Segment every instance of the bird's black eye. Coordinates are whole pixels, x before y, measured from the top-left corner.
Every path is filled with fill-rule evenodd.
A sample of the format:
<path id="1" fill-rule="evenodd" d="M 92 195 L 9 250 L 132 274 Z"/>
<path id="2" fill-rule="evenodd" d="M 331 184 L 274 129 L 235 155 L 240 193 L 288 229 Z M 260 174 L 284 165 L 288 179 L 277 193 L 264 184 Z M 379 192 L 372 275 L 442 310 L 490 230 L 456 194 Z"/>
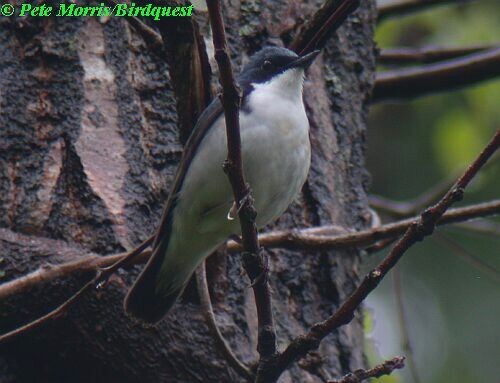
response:
<path id="1" fill-rule="evenodd" d="M 271 61 L 269 60 L 265 60 L 262 65 L 262 69 L 263 69 L 267 71 L 270 71 L 268 70 L 272 69 L 273 65 Z"/>

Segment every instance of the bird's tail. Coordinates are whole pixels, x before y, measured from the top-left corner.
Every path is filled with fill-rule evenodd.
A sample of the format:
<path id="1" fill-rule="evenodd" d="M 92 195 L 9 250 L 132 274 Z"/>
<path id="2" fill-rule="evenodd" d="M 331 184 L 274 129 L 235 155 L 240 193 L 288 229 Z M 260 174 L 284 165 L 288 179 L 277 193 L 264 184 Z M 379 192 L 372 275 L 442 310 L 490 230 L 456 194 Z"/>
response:
<path id="1" fill-rule="evenodd" d="M 168 312 L 182 293 L 194 269 L 188 267 L 186 270 L 186 265 L 179 265 L 174 261 L 178 258 L 166 253 L 165 247 L 160 245 L 154 251 L 148 263 L 126 296 L 124 303 L 125 312 L 132 317 L 146 324 L 154 324 L 160 321 Z"/>

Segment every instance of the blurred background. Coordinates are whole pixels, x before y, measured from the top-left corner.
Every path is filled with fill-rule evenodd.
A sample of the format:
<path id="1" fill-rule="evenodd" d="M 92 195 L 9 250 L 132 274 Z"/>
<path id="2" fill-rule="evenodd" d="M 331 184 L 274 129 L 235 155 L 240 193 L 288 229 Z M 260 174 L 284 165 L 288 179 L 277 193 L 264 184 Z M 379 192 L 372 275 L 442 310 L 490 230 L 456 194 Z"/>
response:
<path id="1" fill-rule="evenodd" d="M 398 269 L 370 296 L 366 306 L 367 353 L 371 365 L 397 355 L 406 355 L 410 358 L 404 371 L 380 379 L 379 382 L 473 383 L 500 382 L 500 273 L 500 220 L 492 218 L 475 222 L 486 232 L 451 226 L 441 228 L 431 237 L 413 247 L 398 265 Z M 412 200 L 442 181 L 460 173 L 500 127 L 500 80 L 481 83 L 461 90 L 422 97 L 408 102 L 375 104 L 370 109 L 367 165 L 372 177 L 371 194 L 397 201 Z M 451 2 L 409 15 L 384 20 L 377 28 L 376 39 L 379 48 L 439 46 L 500 45 L 500 0 L 478 0 L 459 4 Z M 468 190 L 461 205 L 500 198 L 500 165 L 497 156 L 495 161 L 482 171 Z M 369 257 L 365 265 L 367 270 L 383 257 L 385 251 Z M 378 210 L 384 222 L 396 219 Z M 381 66 L 379 70 L 394 69 Z"/>

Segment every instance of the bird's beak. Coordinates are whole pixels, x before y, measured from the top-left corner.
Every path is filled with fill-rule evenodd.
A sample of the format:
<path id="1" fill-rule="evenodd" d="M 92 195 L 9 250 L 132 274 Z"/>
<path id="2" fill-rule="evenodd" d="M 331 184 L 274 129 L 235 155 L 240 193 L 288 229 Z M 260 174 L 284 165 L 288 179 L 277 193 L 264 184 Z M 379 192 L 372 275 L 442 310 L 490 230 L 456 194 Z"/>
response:
<path id="1" fill-rule="evenodd" d="M 320 52 L 320 50 L 316 50 L 314 51 L 309 53 L 305 55 L 299 57 L 294 61 L 288 65 L 287 69 L 296 68 L 302 68 L 305 70 L 309 67 Z"/>

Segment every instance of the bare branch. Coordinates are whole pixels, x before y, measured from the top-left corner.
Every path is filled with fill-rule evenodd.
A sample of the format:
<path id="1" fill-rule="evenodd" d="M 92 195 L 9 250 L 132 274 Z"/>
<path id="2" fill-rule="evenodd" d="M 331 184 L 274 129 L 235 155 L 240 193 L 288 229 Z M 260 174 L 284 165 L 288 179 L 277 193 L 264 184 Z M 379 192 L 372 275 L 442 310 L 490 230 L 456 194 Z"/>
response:
<path id="1" fill-rule="evenodd" d="M 153 241 L 155 237 L 150 237 L 133 250 L 128 253 L 110 266 L 99 270 L 94 278 L 85 284 L 80 290 L 59 306 L 45 315 L 29 323 L 0 336 L 0 344 L 7 342 L 22 334 L 38 328 L 44 324 L 59 317 L 67 312 L 83 295 L 87 291 L 100 288 L 109 278 L 113 274 L 120 268 L 126 265 L 131 260 L 143 252 Z"/>
<path id="2" fill-rule="evenodd" d="M 168 17 L 159 19 L 156 23 L 162 38 L 164 51 L 164 60 L 168 63 L 168 67 L 176 101 L 177 115 L 181 142 L 186 142 L 200 114 L 208 105 L 212 97 L 210 84 L 211 70 L 204 41 L 195 18 L 191 17 Z M 174 3 L 180 3 L 175 0 Z"/>
<path id="3" fill-rule="evenodd" d="M 156 50 L 161 49 L 163 45 L 163 40 L 161 35 L 152 28 L 146 24 L 137 17 L 135 15 L 130 17 L 126 17 L 125 20 L 136 29 L 136 30 L 142 37 L 146 43 L 154 53 Z M 118 4 L 115 0 L 110 0 L 110 3 L 115 6 Z"/>
<path id="4" fill-rule="evenodd" d="M 354 247 L 376 246 L 380 248 L 366 251 L 371 252 L 381 250 L 380 242 L 388 241 L 385 247 L 394 241 L 396 237 L 402 234 L 417 218 L 411 218 L 371 229 L 349 233 L 335 225 L 288 231 L 286 230 L 259 234 L 259 240 L 262 246 L 268 248 L 284 248 L 313 250 L 330 250 Z M 23 292 L 38 285 L 79 273 L 90 272 L 107 267 L 124 258 L 127 254 L 117 254 L 103 257 L 95 255 L 84 255 L 80 259 L 56 265 L 45 265 L 31 273 L 0 285 L 0 300 Z M 482 217 L 500 214 L 500 199 L 489 202 L 448 210 L 438 222 L 438 225 L 452 224 Z M 145 250 L 135 258 L 130 260 L 130 264 L 141 264 L 146 262 L 151 254 L 149 250 Z M 238 253 L 242 250 L 241 245 L 234 241 L 229 241 L 227 245 L 227 253 Z M 10 232 L 5 229 L 0 229 L 0 240 L 10 236 Z M 47 240 L 29 236 L 30 243 Z M 74 257 L 81 255 L 81 249 L 73 249 L 72 253 Z"/>
<path id="5" fill-rule="evenodd" d="M 438 232 L 434 239 L 451 250 L 453 254 L 459 257 L 473 267 L 487 275 L 491 279 L 496 282 L 500 282 L 500 272 L 496 268 L 489 264 L 485 262 L 480 258 L 473 254 L 457 242 L 452 240 L 446 236 Z"/>
<path id="6" fill-rule="evenodd" d="M 497 48 L 499 46 L 485 45 L 474 45 L 476 46 L 453 47 L 434 47 L 434 46 L 418 48 L 408 48 L 404 47 L 400 48 L 390 48 L 382 49 L 377 58 L 377 63 L 384 65 L 391 65 L 414 64 L 418 63 L 423 64 L 427 64 L 456 58 Z"/>
<path id="7" fill-rule="evenodd" d="M 442 180 L 412 200 L 406 201 L 395 201 L 381 196 L 373 195 L 369 197 L 369 202 L 372 207 L 395 217 L 406 217 L 417 214 L 419 212 L 427 206 L 435 202 L 447 190 L 452 186 L 456 178 L 457 177 L 451 177 Z"/>
<path id="8" fill-rule="evenodd" d="M 198 291 L 200 298 L 203 314 L 207 325 L 215 342 L 216 347 L 226 360 L 231 367 L 250 382 L 254 380 L 254 375 L 251 370 L 240 361 L 234 354 L 224 339 L 218 328 L 212 306 L 207 282 L 205 261 L 203 261 L 196 271 L 196 276 Z"/>
<path id="9" fill-rule="evenodd" d="M 357 370 L 345 376 L 339 380 L 330 381 L 327 383 L 359 383 L 365 380 L 372 378 L 378 378 L 385 375 L 389 375 L 395 370 L 404 368 L 405 362 L 405 357 L 396 357 L 368 370 Z"/>
<path id="10" fill-rule="evenodd" d="M 221 98 L 225 115 L 228 156 L 224 167 L 232 187 L 241 227 L 243 245 L 244 249 L 243 258 L 244 267 L 252 283 L 257 310 L 258 322 L 258 351 L 262 360 L 276 354 L 276 336 L 272 311 L 271 295 L 267 278 L 267 263 L 264 254 L 260 250 L 255 222 L 256 213 L 253 203 L 250 186 L 245 182 L 243 173 L 239 119 L 239 109 L 241 101 L 241 93 L 236 84 L 229 56 L 221 10 L 220 0 L 208 0 L 207 4 L 210 22 L 212 29 L 215 54 L 215 58 L 218 64 L 220 75 L 220 80 L 223 90 Z"/>
<path id="11" fill-rule="evenodd" d="M 423 10 L 431 6 L 443 4 L 464 4 L 469 0 L 397 0 L 378 6 L 378 23 L 388 18 L 403 15 L 414 12 Z"/>
<path id="12" fill-rule="evenodd" d="M 329 226 L 293 231 L 276 231 L 259 235 L 262 246 L 269 248 L 277 247 L 298 250 L 327 250 L 354 247 L 362 247 L 370 245 L 380 240 L 397 237 L 402 234 L 415 222 L 416 218 L 411 218 L 374 228 L 346 234 L 338 235 L 324 235 Z M 437 224 L 441 225 L 453 223 L 479 217 L 500 214 L 500 199 L 489 202 L 473 205 L 462 208 L 453 209 L 443 215 Z M 227 247 L 228 252 L 236 252 L 242 249 L 239 245 L 231 240 Z M 316 230 L 320 230 L 323 234 L 316 234 Z"/>
<path id="13" fill-rule="evenodd" d="M 415 360 L 414 351 L 411 340 L 406 312 L 404 304 L 401 279 L 401 273 L 399 268 L 394 268 L 392 275 L 393 288 L 396 304 L 397 314 L 401 337 L 402 349 L 406 354 L 410 372 L 412 377 L 413 383 L 420 383 L 419 375 Z"/>
<path id="14" fill-rule="evenodd" d="M 369 198 L 370 205 L 376 209 L 388 214 L 393 217 L 404 218 L 417 214 L 426 207 L 437 201 L 453 184 L 458 176 L 458 174 L 448 177 L 447 177 L 420 194 L 420 195 L 410 200 L 404 201 L 396 201 L 381 196 L 371 195 Z M 484 167 L 483 169 L 486 169 L 497 161 L 500 157 L 497 152 Z"/>
<path id="15" fill-rule="evenodd" d="M 420 67 L 389 71 L 385 71 L 377 74 L 375 85 L 371 101 L 378 102 L 386 100 L 412 98 L 435 92 L 446 91 L 474 84 L 483 81 L 488 80 L 500 75 L 500 48 L 496 48 L 490 50 L 469 55 L 465 57 L 445 61 Z"/>
<path id="16" fill-rule="evenodd" d="M 497 131 L 492 139 L 472 164 L 437 204 L 427 209 L 422 214 L 420 218 L 412 223 L 403 236 L 393 247 L 386 258 L 364 278 L 362 282 L 338 309 L 335 313 L 326 320 L 316 324 L 304 335 L 296 338 L 290 343 L 284 351 L 268 361 L 265 369 L 262 370 L 261 380 L 257 377 L 257 382 L 274 382 L 289 365 L 309 352 L 319 347 L 320 343 L 326 336 L 340 327 L 349 323 L 354 317 L 354 313 L 367 296 L 374 290 L 385 276 L 397 263 L 410 247 L 432 233 L 438 221 L 452 204 L 463 197 L 464 190 L 473 178 L 500 146 L 500 131 Z"/>
<path id="17" fill-rule="evenodd" d="M 291 44 L 289 48 L 302 55 L 311 52 L 316 49 L 321 49 L 333 32 L 335 32 L 348 16 L 359 7 L 360 0 L 327 0 L 301 29 Z"/>
<path id="18" fill-rule="evenodd" d="M 500 239 L 500 224 L 496 222 L 493 222 L 489 220 L 480 220 L 482 221 L 469 222 L 465 222 L 455 223 L 454 227 L 474 233 L 482 235 L 490 236 L 497 239 Z"/>

